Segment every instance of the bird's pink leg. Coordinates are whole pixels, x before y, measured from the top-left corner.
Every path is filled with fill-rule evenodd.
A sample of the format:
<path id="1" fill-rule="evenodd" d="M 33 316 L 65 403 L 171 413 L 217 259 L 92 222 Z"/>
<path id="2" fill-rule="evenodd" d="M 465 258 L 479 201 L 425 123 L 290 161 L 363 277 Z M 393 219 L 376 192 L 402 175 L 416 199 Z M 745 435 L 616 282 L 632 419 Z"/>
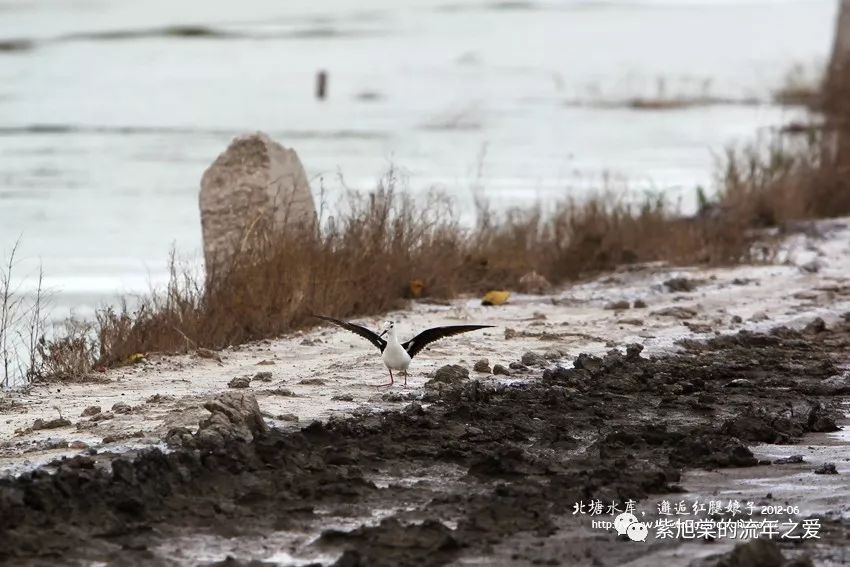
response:
<path id="1" fill-rule="evenodd" d="M 404 387 L 407 387 L 407 374 L 408 376 L 407 370 L 404 370 Z"/>
<path id="2" fill-rule="evenodd" d="M 393 385 L 394 384 L 393 373 L 392 375 L 392 370 L 388 368 L 388 369 L 390 376 L 390 382 L 386 384 L 379 385 L 378 387 L 388 387 Z"/>

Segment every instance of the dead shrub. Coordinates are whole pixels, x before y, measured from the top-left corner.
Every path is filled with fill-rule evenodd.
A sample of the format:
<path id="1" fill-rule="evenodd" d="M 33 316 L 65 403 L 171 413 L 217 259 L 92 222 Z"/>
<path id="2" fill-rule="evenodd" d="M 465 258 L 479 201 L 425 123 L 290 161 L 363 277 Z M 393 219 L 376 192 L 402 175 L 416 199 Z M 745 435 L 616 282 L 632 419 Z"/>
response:
<path id="1" fill-rule="evenodd" d="M 68 319 L 64 324 L 64 328 L 57 332 L 57 338 L 42 341 L 37 347 L 41 363 L 41 372 L 33 379 L 42 381 L 49 380 L 79 381 L 87 379 L 91 374 L 96 358 L 96 342 L 92 336 L 93 324 L 75 319 Z"/>

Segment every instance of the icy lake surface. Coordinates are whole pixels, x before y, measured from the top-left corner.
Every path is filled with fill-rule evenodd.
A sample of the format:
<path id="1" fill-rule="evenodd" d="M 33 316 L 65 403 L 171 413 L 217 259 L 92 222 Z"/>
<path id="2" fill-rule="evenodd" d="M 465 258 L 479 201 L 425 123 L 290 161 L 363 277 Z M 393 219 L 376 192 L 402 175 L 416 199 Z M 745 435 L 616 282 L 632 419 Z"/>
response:
<path id="1" fill-rule="evenodd" d="M 660 191 L 685 208 L 692 207 L 695 185 L 711 186 L 714 161 L 728 143 L 744 143 L 793 118 L 800 111 L 745 99 L 767 100 L 795 63 L 813 68 L 826 59 L 831 44 L 836 3 L 831 0 L 577 1 L 267 0 L 249 2 L 93 0 L 0 0 L 0 115 L 0 251 L 5 255 L 19 234 L 23 240 L 19 274 L 30 274 L 42 261 L 48 287 L 58 292 L 57 306 L 91 306 L 123 292 L 141 291 L 163 278 L 170 246 L 191 257 L 201 248 L 197 194 L 202 171 L 238 132 L 260 129 L 299 152 L 318 195 L 320 186 L 333 205 L 346 187 L 369 189 L 392 163 L 402 171 L 410 191 L 418 193 L 435 188 L 455 197 L 459 215 L 469 217 L 474 188 L 501 208 L 580 196 L 607 183 L 633 192 Z M 655 96 L 732 98 L 735 103 L 652 112 L 596 103 Z M 329 97 L 324 102 L 313 99 L 314 76 L 320 68 L 329 72 Z"/>

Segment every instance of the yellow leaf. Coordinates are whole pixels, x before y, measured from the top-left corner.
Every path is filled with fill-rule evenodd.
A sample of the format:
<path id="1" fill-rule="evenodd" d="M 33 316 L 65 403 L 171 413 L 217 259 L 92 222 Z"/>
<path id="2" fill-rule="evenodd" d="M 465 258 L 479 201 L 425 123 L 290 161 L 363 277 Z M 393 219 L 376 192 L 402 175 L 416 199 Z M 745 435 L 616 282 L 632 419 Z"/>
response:
<path id="1" fill-rule="evenodd" d="M 134 353 L 128 357 L 128 363 L 131 364 L 135 364 L 142 361 L 145 357 L 144 353 Z"/>
<path id="2" fill-rule="evenodd" d="M 484 296 L 482 300 L 482 305 L 489 306 L 497 306 L 506 303 L 510 295 L 510 291 L 498 290 L 492 290 L 487 292 Z"/>

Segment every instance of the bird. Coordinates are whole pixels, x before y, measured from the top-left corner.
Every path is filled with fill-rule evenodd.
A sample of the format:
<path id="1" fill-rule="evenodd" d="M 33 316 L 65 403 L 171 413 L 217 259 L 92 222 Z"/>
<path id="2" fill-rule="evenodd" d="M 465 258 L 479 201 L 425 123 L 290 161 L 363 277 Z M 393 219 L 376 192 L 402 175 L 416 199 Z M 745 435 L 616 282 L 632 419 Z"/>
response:
<path id="1" fill-rule="evenodd" d="M 358 335 L 368 340 L 382 352 L 382 359 L 389 372 L 390 382 L 379 386 L 390 386 L 394 384 L 393 369 L 404 373 L 404 386 L 407 386 L 407 370 L 413 357 L 429 344 L 443 338 L 480 329 L 495 327 L 491 325 L 457 325 L 436 327 L 424 330 L 410 340 L 403 343 L 398 342 L 395 321 L 386 321 L 380 334 L 374 332 L 367 328 L 357 324 L 321 315 L 314 315 L 314 317 L 327 321 Z"/>

